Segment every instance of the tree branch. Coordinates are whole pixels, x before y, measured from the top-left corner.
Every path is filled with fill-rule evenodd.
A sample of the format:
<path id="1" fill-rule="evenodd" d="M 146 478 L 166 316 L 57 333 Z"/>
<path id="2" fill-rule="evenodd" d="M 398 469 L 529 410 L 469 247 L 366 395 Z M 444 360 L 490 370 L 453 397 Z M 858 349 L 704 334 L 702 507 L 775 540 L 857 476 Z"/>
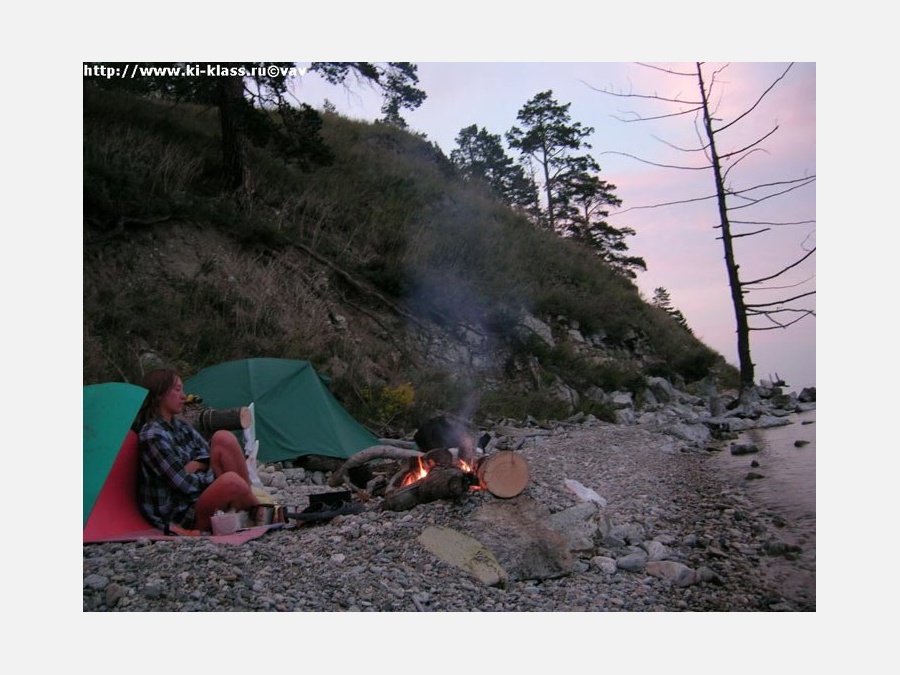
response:
<path id="1" fill-rule="evenodd" d="M 764 327 L 755 327 L 749 326 L 747 330 L 754 331 L 758 331 L 780 329 L 786 328 L 800 321 L 808 316 L 815 316 L 815 312 L 811 310 L 802 310 L 798 309 L 792 311 L 801 313 L 801 315 L 790 321 L 781 323 L 775 320 L 771 315 L 774 312 L 765 312 L 755 313 L 755 315 L 762 315 L 775 325 Z"/>
<path id="2" fill-rule="evenodd" d="M 731 220 L 730 221 L 732 225 L 761 225 L 780 226 L 803 225 L 812 224 L 816 222 L 815 220 L 793 221 L 784 221 L 780 222 L 770 221 L 753 221 Z"/>
<path id="3" fill-rule="evenodd" d="M 750 150 L 773 134 L 778 130 L 778 125 L 769 132 L 752 143 L 747 145 L 741 149 L 719 155 L 720 159 L 727 159 L 733 156 L 746 152 Z"/>
<path id="4" fill-rule="evenodd" d="M 624 123 L 642 122 L 653 121 L 670 118 L 678 117 L 690 114 L 694 114 L 698 112 L 699 108 L 690 109 L 674 113 L 668 113 L 655 116 L 645 117 L 633 112 L 630 113 L 636 117 L 632 119 L 627 119 L 614 115 L 610 115 L 615 119 Z"/>
<path id="5" fill-rule="evenodd" d="M 793 297 L 767 303 L 751 303 L 745 304 L 745 306 L 748 310 L 748 314 L 773 313 L 771 312 L 759 312 L 754 308 L 765 307 L 769 307 L 779 305 L 816 294 L 816 291 L 810 291 Z M 777 311 L 799 311 L 797 310 L 792 310 L 789 308 L 785 308 Z"/>
<path id="6" fill-rule="evenodd" d="M 787 271 L 799 265 L 813 254 L 816 250 L 815 247 L 803 256 L 790 265 L 770 276 L 748 281 L 743 281 L 740 286 L 747 286 L 763 282 L 777 277 L 783 274 Z"/>
<path id="7" fill-rule="evenodd" d="M 727 210 L 733 211 L 742 209 L 753 206 L 768 200 L 788 193 L 800 188 L 804 187 L 815 180 L 814 177 L 811 179 L 797 179 L 805 182 L 758 198 L 748 197 L 742 193 L 747 192 L 765 187 L 771 187 L 777 184 L 766 186 L 758 186 L 740 191 L 729 191 L 729 195 L 741 198 L 747 200 L 747 203 L 739 206 L 729 206 Z"/>
<path id="8" fill-rule="evenodd" d="M 733 239 L 750 236 L 757 234 L 767 232 L 772 228 L 762 228 L 764 229 L 756 230 L 751 232 L 735 234 L 733 232 L 730 237 Z M 722 237 L 715 238 L 721 240 Z"/>
<path id="9" fill-rule="evenodd" d="M 663 168 L 667 168 L 687 170 L 709 170 L 712 166 L 702 166 L 698 167 L 690 166 L 670 165 L 652 162 L 631 154 L 617 151 L 604 151 L 597 154 L 600 155 L 606 155 L 608 154 L 622 156 L 631 158 L 646 164 Z"/>

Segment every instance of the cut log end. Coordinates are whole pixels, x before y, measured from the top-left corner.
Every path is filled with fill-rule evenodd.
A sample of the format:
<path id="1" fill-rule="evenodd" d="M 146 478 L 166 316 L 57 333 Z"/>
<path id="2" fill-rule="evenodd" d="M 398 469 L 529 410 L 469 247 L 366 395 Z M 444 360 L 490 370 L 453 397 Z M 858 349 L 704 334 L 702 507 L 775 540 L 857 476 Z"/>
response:
<path id="1" fill-rule="evenodd" d="M 513 451 L 499 451 L 480 460 L 476 470 L 480 485 L 496 497 L 503 498 L 511 498 L 520 494 L 526 487 L 530 478 L 530 471 L 526 460 L 519 454 Z"/>

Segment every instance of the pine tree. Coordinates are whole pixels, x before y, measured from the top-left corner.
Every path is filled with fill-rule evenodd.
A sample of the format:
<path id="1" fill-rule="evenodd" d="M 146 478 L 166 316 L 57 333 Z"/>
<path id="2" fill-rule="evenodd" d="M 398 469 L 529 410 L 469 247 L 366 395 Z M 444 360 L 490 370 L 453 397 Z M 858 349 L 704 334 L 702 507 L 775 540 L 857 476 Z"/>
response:
<path id="1" fill-rule="evenodd" d="M 692 334 L 693 333 L 681 311 L 672 306 L 671 297 L 669 291 L 663 287 L 657 287 L 654 291 L 654 295 L 651 304 L 665 312 L 687 331 Z"/>
<path id="2" fill-rule="evenodd" d="M 480 129 L 474 124 L 460 130 L 455 140 L 458 146 L 450 153 L 450 159 L 466 180 L 482 183 L 509 206 L 520 210 L 529 215 L 535 214 L 537 210 L 537 197 L 535 184 L 505 151 L 500 135 L 491 134 L 484 128 Z"/>
<path id="3" fill-rule="evenodd" d="M 608 207 L 620 207 L 622 202 L 614 193 L 616 186 L 599 178 L 600 166 L 592 156 L 584 151 L 592 149 L 586 139 L 595 129 L 572 121 L 569 112 L 570 104 L 561 105 L 554 98 L 551 90 L 536 95 L 521 108 L 517 117 L 522 126 L 512 128 L 506 135 L 511 147 L 518 150 L 524 166 L 531 174 L 542 178 L 544 209 L 538 223 L 564 237 L 570 237 L 596 250 L 599 257 L 621 274 L 634 279 L 636 269 L 647 270 L 643 258 L 627 255 L 626 237 L 636 234 L 632 228 L 616 228 L 605 221 L 609 214 Z"/>

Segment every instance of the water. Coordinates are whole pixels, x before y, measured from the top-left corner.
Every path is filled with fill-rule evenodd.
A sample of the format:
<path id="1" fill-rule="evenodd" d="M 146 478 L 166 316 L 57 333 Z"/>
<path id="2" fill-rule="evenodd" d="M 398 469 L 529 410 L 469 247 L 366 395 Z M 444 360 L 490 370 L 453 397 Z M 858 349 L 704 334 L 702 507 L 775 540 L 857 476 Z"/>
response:
<path id="1" fill-rule="evenodd" d="M 726 451 L 722 453 L 722 458 L 732 475 L 740 474 L 749 495 L 782 516 L 800 530 L 808 530 L 814 540 L 816 513 L 816 414 L 814 410 L 791 415 L 792 424 L 764 429 L 753 429 L 741 434 L 738 443 L 753 443 L 759 447 L 759 453 L 735 456 Z M 756 480 L 745 480 L 746 474 L 751 471 L 762 474 L 764 478 Z M 757 468 L 749 465 L 754 459 L 760 464 Z"/>
<path id="2" fill-rule="evenodd" d="M 815 608 L 816 510 L 816 414 L 813 410 L 790 415 L 793 424 L 777 427 L 750 430 L 741 434 L 736 443 L 754 443 L 759 449 L 758 453 L 734 456 L 726 449 L 716 456 L 715 463 L 725 471 L 730 481 L 743 489 L 751 500 L 766 507 L 782 519 L 783 526 L 779 533 L 786 542 L 800 546 L 803 552 L 792 562 L 777 558 L 764 558 L 764 564 L 773 583 L 785 596 L 794 600 L 804 609 Z M 762 478 L 749 480 L 745 477 L 751 472 L 762 474 Z M 750 466 L 755 461 L 759 466 Z"/>

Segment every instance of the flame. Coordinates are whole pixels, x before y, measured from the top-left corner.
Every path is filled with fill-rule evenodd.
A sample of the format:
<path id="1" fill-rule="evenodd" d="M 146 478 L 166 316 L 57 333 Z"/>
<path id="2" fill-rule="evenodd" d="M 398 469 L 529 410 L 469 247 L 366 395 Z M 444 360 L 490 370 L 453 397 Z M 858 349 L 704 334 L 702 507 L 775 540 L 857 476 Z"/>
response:
<path id="1" fill-rule="evenodd" d="M 400 484 L 400 488 L 409 486 L 423 479 L 435 464 L 430 461 L 427 466 L 421 457 L 416 457 L 417 466 L 406 474 Z M 474 466 L 464 461 L 457 459 L 457 465 L 459 469 L 468 474 L 475 474 Z M 474 490 L 481 488 L 477 485 L 474 485 L 470 488 Z"/>
<path id="2" fill-rule="evenodd" d="M 420 456 L 417 458 L 418 467 L 410 471 L 404 478 L 401 484 L 401 487 L 405 487 L 414 483 L 420 480 L 426 476 L 428 472 L 428 468 L 426 468 Z"/>

